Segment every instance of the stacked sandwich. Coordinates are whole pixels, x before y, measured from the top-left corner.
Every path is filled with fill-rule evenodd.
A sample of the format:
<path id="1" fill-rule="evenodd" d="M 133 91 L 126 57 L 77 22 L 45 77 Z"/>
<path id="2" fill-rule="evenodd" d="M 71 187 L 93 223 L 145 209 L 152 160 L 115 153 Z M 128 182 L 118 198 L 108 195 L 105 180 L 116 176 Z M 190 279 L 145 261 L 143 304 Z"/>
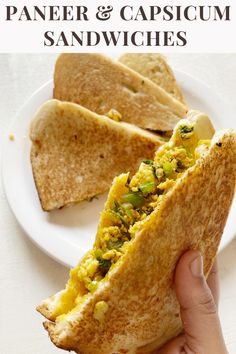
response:
<path id="1" fill-rule="evenodd" d="M 182 253 L 189 249 L 199 249 L 204 258 L 204 273 L 208 274 L 213 263 L 234 194 L 236 177 L 236 136 L 232 130 L 224 130 L 216 133 L 208 117 L 204 114 L 194 111 L 187 111 L 183 96 L 169 67 L 162 56 L 155 54 L 131 54 L 122 56 L 119 62 L 114 62 L 103 56 L 95 54 L 62 54 L 57 61 L 54 78 L 54 100 L 45 103 L 37 113 L 31 127 L 32 150 L 31 157 L 34 177 L 43 209 L 48 211 L 81 201 L 108 189 L 114 176 L 104 210 L 101 215 L 94 246 L 71 272 L 65 289 L 43 301 L 38 309 L 48 320 L 43 324 L 56 346 L 64 349 L 86 354 L 139 353 L 151 352 L 182 331 L 179 307 L 172 285 L 175 266 Z"/>
<path id="2" fill-rule="evenodd" d="M 114 177 L 123 172 L 134 174 L 141 160 L 152 158 L 155 151 L 171 133 L 176 123 L 187 114 L 187 109 L 183 97 L 170 68 L 163 57 L 159 55 L 124 55 L 119 62 L 115 62 L 102 55 L 96 54 L 61 54 L 56 63 L 54 77 L 54 99 L 46 102 L 38 111 L 31 127 L 31 139 L 33 143 L 31 157 L 34 177 L 43 210 L 48 211 L 91 198 L 108 190 Z"/>

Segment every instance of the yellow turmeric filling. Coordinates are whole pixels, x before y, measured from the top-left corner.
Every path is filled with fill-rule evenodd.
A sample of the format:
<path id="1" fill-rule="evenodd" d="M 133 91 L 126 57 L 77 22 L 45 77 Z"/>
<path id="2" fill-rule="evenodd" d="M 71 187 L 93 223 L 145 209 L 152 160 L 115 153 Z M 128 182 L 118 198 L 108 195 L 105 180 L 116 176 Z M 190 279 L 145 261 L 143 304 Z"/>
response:
<path id="1" fill-rule="evenodd" d="M 63 318 L 66 314 L 70 314 L 77 310 L 83 301 L 95 291 L 102 282 L 106 280 L 110 270 L 114 267 L 127 250 L 130 243 L 141 226 L 143 221 L 151 214 L 168 192 L 175 184 L 177 179 L 190 167 L 194 165 L 196 160 L 209 148 L 210 140 L 200 141 L 194 131 L 194 125 L 185 123 L 178 127 L 171 139 L 157 151 L 154 160 L 146 160 L 142 162 L 137 172 L 127 184 L 121 188 L 122 192 L 119 197 L 113 200 L 111 207 L 105 209 L 102 214 L 101 220 L 96 239 L 93 249 L 87 253 L 80 264 L 70 272 L 70 278 L 66 288 L 60 299 L 59 303 L 54 312 L 54 316 L 59 319 Z M 99 317 L 99 313 L 95 316 Z"/>

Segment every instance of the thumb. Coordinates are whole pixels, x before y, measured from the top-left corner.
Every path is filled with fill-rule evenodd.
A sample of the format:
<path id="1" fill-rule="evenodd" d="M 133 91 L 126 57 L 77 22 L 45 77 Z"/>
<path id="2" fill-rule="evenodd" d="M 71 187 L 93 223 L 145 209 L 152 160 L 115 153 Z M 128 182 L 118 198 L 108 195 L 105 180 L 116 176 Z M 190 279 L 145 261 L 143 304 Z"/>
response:
<path id="1" fill-rule="evenodd" d="M 186 339 L 186 352 L 201 354 L 222 354 L 227 353 L 223 338 L 220 324 L 217 312 L 217 308 L 211 291 L 207 284 L 206 280 L 203 273 L 203 260 L 201 254 L 196 251 L 187 251 L 181 258 L 177 266 L 175 276 L 175 288 L 177 297 L 180 304 L 181 315 Z"/>

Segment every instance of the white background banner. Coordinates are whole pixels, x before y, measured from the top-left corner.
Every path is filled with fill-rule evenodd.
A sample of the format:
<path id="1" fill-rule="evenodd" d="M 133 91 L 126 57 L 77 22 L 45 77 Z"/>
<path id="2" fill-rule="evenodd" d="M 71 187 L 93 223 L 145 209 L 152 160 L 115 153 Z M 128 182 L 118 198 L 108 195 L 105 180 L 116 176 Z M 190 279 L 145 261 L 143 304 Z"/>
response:
<path id="1" fill-rule="evenodd" d="M 236 30 L 236 0 L 225 1 L 213 0 L 181 0 L 177 1 L 169 0 L 155 1 L 151 0 L 141 1 L 137 0 L 129 1 L 119 0 L 67 1 L 63 0 L 53 1 L 49 0 L 45 3 L 36 0 L 14 1 L 1 0 L 0 7 L 0 52 L 99 52 L 110 51 L 117 52 L 126 50 L 133 52 L 151 52 L 155 51 L 170 52 L 236 52 L 236 42 L 235 38 Z"/>

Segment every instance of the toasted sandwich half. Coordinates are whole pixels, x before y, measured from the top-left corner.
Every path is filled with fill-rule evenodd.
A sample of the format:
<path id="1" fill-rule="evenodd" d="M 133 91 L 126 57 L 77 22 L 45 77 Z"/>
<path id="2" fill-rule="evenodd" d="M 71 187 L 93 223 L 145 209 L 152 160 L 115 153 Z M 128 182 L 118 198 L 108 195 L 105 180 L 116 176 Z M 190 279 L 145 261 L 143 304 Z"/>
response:
<path id="1" fill-rule="evenodd" d="M 124 122 L 118 122 L 105 116 L 98 115 L 76 104 L 51 100 L 42 105 L 36 114 L 31 125 L 30 136 L 32 141 L 31 154 L 31 160 L 33 175 L 42 207 L 46 211 L 56 209 L 85 200 L 89 199 L 108 190 L 114 177 L 121 173 L 130 171 L 133 175 L 142 160 L 152 158 L 155 151 L 163 143 L 158 136 L 140 128 Z"/>
<path id="2" fill-rule="evenodd" d="M 125 65 L 114 61 L 105 56 L 100 54 L 79 53 L 77 54 L 63 54 L 58 57 L 55 67 L 54 76 L 54 98 L 64 101 L 68 101 L 77 103 L 99 114 L 106 115 L 113 109 L 119 112 L 122 120 L 136 125 L 142 128 L 155 131 L 172 131 L 175 125 L 180 119 L 185 117 L 187 112 L 187 107 L 160 87 L 147 78 L 139 74 Z"/>
<path id="3" fill-rule="evenodd" d="M 176 264 L 183 252 L 190 249 L 200 250 L 204 259 L 204 270 L 206 277 L 212 266 L 227 218 L 235 190 L 236 174 L 236 134 L 230 130 L 222 130 L 215 134 L 211 124 L 205 115 L 191 112 L 190 118 L 180 121 L 175 128 L 171 140 L 157 150 L 154 160 L 143 161 L 137 173 L 131 178 L 125 173 L 115 178 L 101 217 L 93 249 L 87 253 L 77 266 L 70 273 L 70 278 L 65 289 L 42 302 L 38 309 L 48 320 L 43 324 L 55 346 L 82 354 L 145 353 L 161 346 L 182 331 L 179 305 L 173 287 L 173 277 Z"/>
<path id="4" fill-rule="evenodd" d="M 177 82 L 173 72 L 167 61 L 165 57 L 159 53 L 127 53 L 122 55 L 119 59 L 120 62 L 133 70 L 146 77 L 161 87 L 167 92 L 184 104 L 185 104 L 185 101 L 183 93 Z"/>

